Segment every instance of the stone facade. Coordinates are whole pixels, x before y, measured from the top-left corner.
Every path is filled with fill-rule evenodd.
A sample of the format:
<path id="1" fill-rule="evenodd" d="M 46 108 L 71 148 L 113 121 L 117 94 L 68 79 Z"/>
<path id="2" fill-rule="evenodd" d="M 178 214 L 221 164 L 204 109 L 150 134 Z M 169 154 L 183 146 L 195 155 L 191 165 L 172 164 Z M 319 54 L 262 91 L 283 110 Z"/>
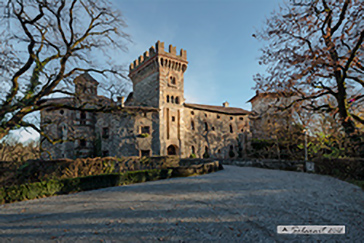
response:
<path id="1" fill-rule="evenodd" d="M 74 80 L 76 95 L 71 98 L 49 99 L 44 101 L 56 106 L 61 103 L 69 105 L 69 109 L 50 109 L 41 111 L 41 126 L 46 136 L 41 136 L 42 158 L 70 158 L 94 156 L 129 156 L 178 155 L 183 158 L 192 157 L 229 158 L 244 157 L 251 137 L 250 118 L 251 112 L 238 108 L 230 107 L 226 101 L 222 106 L 215 106 L 185 103 L 184 94 L 184 73 L 188 66 L 186 50 L 181 49 L 178 55 L 174 46 L 170 45 L 168 53 L 164 48 L 164 42 L 158 42 L 131 64 L 129 70 L 129 76 L 133 83 L 133 90 L 124 103 L 124 98 L 120 97 L 117 102 L 96 94 L 98 82 L 86 73 L 81 75 Z M 47 136 L 57 140 L 53 145 L 47 140 Z M 72 109 L 72 107 L 82 107 L 84 110 Z M 101 110 L 97 112 L 91 110 L 96 108 Z"/>
<path id="2" fill-rule="evenodd" d="M 268 139 L 276 136 L 277 132 L 284 130 L 288 132 L 291 130 L 291 126 L 296 122 L 297 111 L 299 110 L 299 103 L 292 106 L 289 109 L 279 110 L 278 107 L 288 107 L 298 97 L 291 93 L 277 92 L 269 92 L 261 93 L 257 92 L 255 96 L 251 98 L 248 102 L 250 102 L 252 106 L 252 113 L 250 117 L 251 124 L 252 138 L 259 138 Z"/>

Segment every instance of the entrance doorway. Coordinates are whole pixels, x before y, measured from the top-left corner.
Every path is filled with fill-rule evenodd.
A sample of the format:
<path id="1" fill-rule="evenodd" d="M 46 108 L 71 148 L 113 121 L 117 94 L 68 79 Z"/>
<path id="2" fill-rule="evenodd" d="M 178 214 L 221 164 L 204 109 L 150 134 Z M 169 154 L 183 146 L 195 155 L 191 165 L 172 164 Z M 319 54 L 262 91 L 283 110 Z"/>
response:
<path id="1" fill-rule="evenodd" d="M 167 154 L 170 155 L 177 155 L 177 150 L 178 150 L 177 146 L 173 145 L 170 145 L 167 149 Z"/>

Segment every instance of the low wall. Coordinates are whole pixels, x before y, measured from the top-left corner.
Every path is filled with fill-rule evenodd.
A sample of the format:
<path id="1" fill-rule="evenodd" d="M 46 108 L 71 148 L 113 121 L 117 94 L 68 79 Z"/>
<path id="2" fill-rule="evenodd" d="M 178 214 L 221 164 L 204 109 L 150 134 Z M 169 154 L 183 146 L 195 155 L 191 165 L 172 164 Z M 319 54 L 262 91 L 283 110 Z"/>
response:
<path id="1" fill-rule="evenodd" d="M 261 160 L 255 159 L 249 159 L 245 160 L 218 160 L 224 165 L 232 165 L 244 167 L 244 166 L 249 167 L 254 167 L 270 169 L 288 170 L 291 171 L 302 171 L 300 172 L 306 171 L 305 166 L 305 162 L 303 161 L 290 161 L 286 160 L 266 159 Z"/>

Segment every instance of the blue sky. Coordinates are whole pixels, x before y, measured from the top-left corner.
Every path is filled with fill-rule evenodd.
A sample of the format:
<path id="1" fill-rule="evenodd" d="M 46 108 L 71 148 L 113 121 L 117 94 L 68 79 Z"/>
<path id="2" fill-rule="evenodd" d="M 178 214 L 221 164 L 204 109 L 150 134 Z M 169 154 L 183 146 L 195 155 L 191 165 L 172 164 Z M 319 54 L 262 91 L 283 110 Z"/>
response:
<path id="1" fill-rule="evenodd" d="M 115 1 L 125 17 L 128 28 L 126 32 L 130 34 L 133 41 L 129 46 L 129 51 L 123 59 L 130 62 L 134 60 L 158 40 L 165 42 L 166 49 L 169 44 L 187 50 L 187 56 L 189 63 L 185 76 L 185 94 L 186 102 L 216 105 L 220 105 L 226 100 L 232 106 L 251 110 L 250 104 L 246 103 L 256 92 L 250 88 L 254 87 L 253 75 L 259 72 L 264 72 L 264 67 L 259 67 L 257 59 L 260 54 L 259 49 L 264 45 L 252 36 L 256 29 L 261 29 L 265 19 L 273 10 L 278 8 L 282 0 L 202 0 L 192 1 L 160 0 L 156 1 L 144 0 Z"/>
<path id="2" fill-rule="evenodd" d="M 119 57 L 120 63 L 127 65 L 147 50 L 159 40 L 165 43 L 166 49 L 170 43 L 177 47 L 177 51 L 182 48 L 187 50 L 188 68 L 185 74 L 185 94 L 186 102 L 213 105 L 222 105 L 223 101 L 228 101 L 232 107 L 239 107 L 250 110 L 251 106 L 247 101 L 255 95 L 253 75 L 259 72 L 264 72 L 265 68 L 258 65 L 259 49 L 265 44 L 252 37 L 254 33 L 262 28 L 266 18 L 283 3 L 283 0 L 185 0 L 181 1 L 173 0 L 115 0 L 114 3 L 124 16 L 128 27 L 125 32 L 131 35 L 132 42 L 128 46 L 128 51 Z M 13 134 L 20 135 L 20 141 L 37 138 L 34 132 L 19 131 Z"/>

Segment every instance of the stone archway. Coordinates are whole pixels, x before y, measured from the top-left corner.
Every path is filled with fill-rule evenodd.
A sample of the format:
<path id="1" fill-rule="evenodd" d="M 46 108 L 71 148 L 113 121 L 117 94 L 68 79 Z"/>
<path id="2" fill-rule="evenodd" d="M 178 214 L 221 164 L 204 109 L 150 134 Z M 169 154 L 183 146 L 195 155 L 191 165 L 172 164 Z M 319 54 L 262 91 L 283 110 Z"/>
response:
<path id="1" fill-rule="evenodd" d="M 178 149 L 179 148 L 175 145 L 170 145 L 169 147 L 168 145 L 167 151 L 167 155 L 177 155 Z"/>

